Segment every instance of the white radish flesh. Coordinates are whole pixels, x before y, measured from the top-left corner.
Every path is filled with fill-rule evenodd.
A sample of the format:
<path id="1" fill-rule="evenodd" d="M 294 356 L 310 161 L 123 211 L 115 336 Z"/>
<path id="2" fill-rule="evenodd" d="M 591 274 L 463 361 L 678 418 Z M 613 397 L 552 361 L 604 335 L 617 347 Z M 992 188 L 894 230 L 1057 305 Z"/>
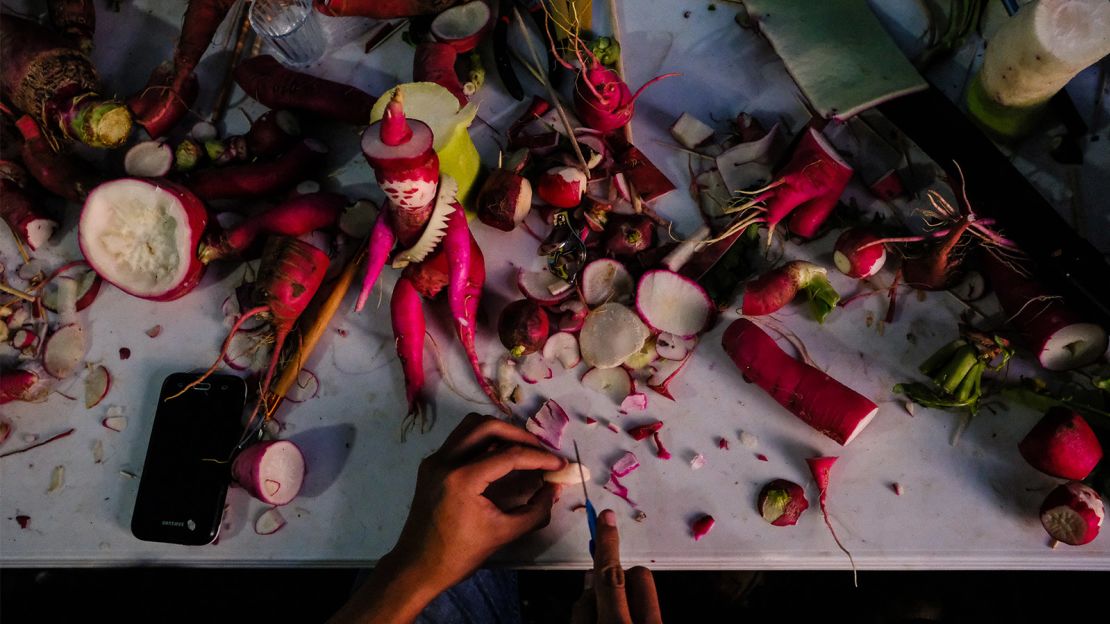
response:
<path id="1" fill-rule="evenodd" d="M 578 365 L 582 360 L 577 337 L 567 332 L 556 332 L 549 337 L 543 348 L 543 359 L 548 362 L 558 361 L 564 369 L 571 369 Z"/>
<path id="2" fill-rule="evenodd" d="M 555 305 L 567 299 L 573 291 L 572 287 L 566 282 L 546 269 L 535 271 L 527 271 L 520 269 L 517 275 L 517 286 L 525 297 L 542 305 Z"/>
<path id="3" fill-rule="evenodd" d="M 100 403 L 107 395 L 111 387 L 111 376 L 109 371 L 104 365 L 96 365 L 90 369 L 85 381 L 85 389 L 84 396 L 86 409 L 91 409 Z"/>
<path id="4" fill-rule="evenodd" d="M 318 378 L 313 372 L 307 369 L 302 369 L 299 373 L 295 384 L 292 385 L 286 394 L 285 398 L 295 403 L 300 403 L 316 397 L 319 393 L 320 385 Z"/>
<path id="5" fill-rule="evenodd" d="M 205 142 L 214 140 L 218 138 L 218 132 L 216 127 L 211 123 L 204 121 L 197 122 L 190 130 L 189 136 L 199 142 Z"/>
<path id="6" fill-rule="evenodd" d="M 655 330 L 682 336 L 693 336 L 704 330 L 714 306 L 702 287 L 689 279 L 674 272 L 665 270 L 654 270 L 646 273 L 641 277 L 637 290 L 637 310 L 645 322 Z"/>
<path id="7" fill-rule="evenodd" d="M 124 169 L 129 176 L 152 178 L 165 176 L 173 166 L 174 158 L 173 151 L 168 144 L 155 141 L 145 141 L 135 145 L 127 151 L 124 160 Z"/>
<path id="8" fill-rule="evenodd" d="M 50 282 L 43 288 L 42 297 L 43 306 L 53 312 L 59 312 L 58 293 L 60 284 L 62 279 L 71 279 L 76 280 L 76 298 L 75 311 L 81 311 L 93 302 L 98 294 L 101 282 L 100 277 L 90 268 L 84 267 L 80 274 L 72 276 L 59 276 Z"/>
<path id="9" fill-rule="evenodd" d="M 611 259 L 599 259 L 588 264 L 583 270 L 581 278 L 582 296 L 587 306 L 594 307 L 612 301 L 620 303 L 630 303 L 635 290 L 635 283 L 631 275 L 622 263 Z"/>
<path id="10" fill-rule="evenodd" d="M 620 405 L 633 391 L 633 381 L 628 371 L 621 367 L 614 367 L 610 368 L 592 368 L 582 377 L 582 384 L 588 388 L 607 396 L 616 404 Z"/>
<path id="11" fill-rule="evenodd" d="M 260 442 L 248 447 L 237 456 L 232 465 L 232 477 L 254 497 L 266 503 L 278 506 L 291 502 L 300 491 L 305 475 L 305 462 L 301 450 L 292 442 L 285 440 Z"/>
<path id="12" fill-rule="evenodd" d="M 121 432 L 127 428 L 127 420 L 125 416 L 117 415 L 109 415 L 101 421 L 102 426 L 116 432 Z"/>
<path id="13" fill-rule="evenodd" d="M 269 535 L 275 533 L 286 525 L 286 521 L 278 509 L 275 507 L 266 510 L 259 515 L 255 522 L 254 527 L 255 532 L 260 535 Z"/>
<path id="14" fill-rule="evenodd" d="M 712 128 L 700 120 L 688 113 L 684 112 L 674 123 L 670 129 L 671 135 L 684 147 L 688 149 L 694 149 L 711 138 L 714 132 Z"/>
<path id="15" fill-rule="evenodd" d="M 696 230 L 690 237 L 684 240 L 665 256 L 661 263 L 663 266 L 672 271 L 679 271 L 693 256 L 703 245 L 703 241 L 707 239 L 711 233 L 710 227 L 703 225 Z"/>
<path id="16" fill-rule="evenodd" d="M 536 352 L 525 356 L 519 368 L 522 379 L 529 384 L 535 384 L 542 380 L 547 380 L 553 378 L 553 371 L 540 352 Z"/>
<path id="17" fill-rule="evenodd" d="M 579 336 L 579 344 L 582 355 L 587 364 L 600 368 L 614 368 L 639 351 L 651 334 L 648 328 L 632 310 L 618 303 L 606 303 L 591 312 L 586 318 Z"/>
<path id="18" fill-rule="evenodd" d="M 510 357 L 506 356 L 499 362 L 497 370 L 497 386 L 499 398 L 503 401 L 509 401 L 518 386 L 515 382 L 515 375 L 517 367 L 516 361 Z"/>
<path id="19" fill-rule="evenodd" d="M 86 335 L 81 325 L 71 324 L 60 328 L 48 337 L 44 346 L 43 361 L 43 366 L 49 374 L 57 378 L 62 379 L 69 377 L 77 370 L 85 355 L 87 346 Z"/>
<path id="20" fill-rule="evenodd" d="M 566 466 L 558 470 L 545 472 L 543 476 L 543 480 L 549 483 L 567 486 L 570 485 L 578 485 L 591 478 L 591 473 L 587 467 L 574 462 L 569 462 Z"/>

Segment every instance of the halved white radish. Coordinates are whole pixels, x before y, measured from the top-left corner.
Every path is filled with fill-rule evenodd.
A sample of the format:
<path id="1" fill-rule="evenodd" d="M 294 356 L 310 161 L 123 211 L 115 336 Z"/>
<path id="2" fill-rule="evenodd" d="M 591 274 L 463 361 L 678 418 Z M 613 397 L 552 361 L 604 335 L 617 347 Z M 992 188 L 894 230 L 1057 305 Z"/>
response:
<path id="1" fill-rule="evenodd" d="M 58 313 L 58 282 L 62 279 L 76 279 L 76 301 L 75 310 L 80 311 L 91 305 L 98 295 L 102 281 L 99 275 L 83 263 L 72 267 L 53 279 L 44 286 L 41 300 L 44 307 L 53 312 Z"/>
<path id="2" fill-rule="evenodd" d="M 610 301 L 615 301 L 621 303 L 627 303 L 631 301 L 635 290 L 635 283 L 630 273 L 624 265 L 616 260 L 604 258 L 596 260 L 586 265 L 582 272 L 581 279 L 582 298 L 588 306 L 595 307 Z"/>
<path id="3" fill-rule="evenodd" d="M 620 412 L 627 413 L 635 411 L 642 411 L 647 409 L 647 395 L 639 392 L 633 392 L 624 398 L 624 399 L 620 404 Z"/>
<path id="4" fill-rule="evenodd" d="M 633 392 L 634 386 L 633 381 L 628 371 L 621 367 L 611 368 L 592 368 L 586 372 L 582 379 L 582 384 L 586 387 L 609 397 L 615 404 L 619 405 Z"/>
<path id="5" fill-rule="evenodd" d="M 599 368 L 610 368 L 618 366 L 631 356 L 639 351 L 651 334 L 650 330 L 632 310 L 618 303 L 609 302 L 592 311 L 586 318 L 579 336 L 580 351 L 586 363 Z"/>
<path id="6" fill-rule="evenodd" d="M 543 474 L 543 480 L 546 482 L 565 486 L 570 485 L 578 485 L 585 481 L 589 481 L 591 477 L 590 471 L 585 465 L 581 465 L 575 462 L 568 462 L 566 466 L 558 470 L 548 471 Z"/>
<path id="7" fill-rule="evenodd" d="M 480 41 L 492 25 L 492 13 L 488 4 L 482 0 L 473 1 L 446 9 L 440 13 L 431 21 L 430 28 L 431 34 L 440 42 L 448 44 L 459 53 L 465 53 L 475 49 Z"/>
<path id="8" fill-rule="evenodd" d="M 111 376 L 109 371 L 104 365 L 97 365 L 90 368 L 85 379 L 84 397 L 86 409 L 91 409 L 100 403 L 106 396 L 110 390 L 111 386 Z"/>
<path id="9" fill-rule="evenodd" d="M 575 368 L 582 360 L 577 338 L 573 334 L 566 332 L 556 332 L 547 339 L 542 352 L 544 360 L 548 362 L 558 361 L 565 369 Z"/>
<path id="10" fill-rule="evenodd" d="M 671 360 L 681 360 L 685 359 L 688 353 L 697 343 L 697 336 L 688 338 L 672 334 L 667 332 L 662 332 L 656 339 L 656 348 L 660 358 Z"/>
<path id="11" fill-rule="evenodd" d="M 127 417 L 120 415 L 110 415 L 102 419 L 101 424 L 106 428 L 116 432 L 121 432 L 127 428 Z"/>
<path id="12" fill-rule="evenodd" d="M 555 305 L 567 299 L 572 293 L 573 289 L 569 283 L 555 275 L 545 268 L 538 271 L 527 271 L 520 269 L 517 274 L 517 286 L 525 297 L 542 305 Z"/>
<path id="13" fill-rule="evenodd" d="M 694 149 L 712 137 L 714 133 L 712 128 L 700 120 L 688 113 L 684 112 L 674 123 L 670 129 L 671 135 L 684 147 L 688 149 Z"/>
<path id="14" fill-rule="evenodd" d="M 541 407 L 539 411 L 528 419 L 525 424 L 526 430 L 537 436 L 543 443 L 555 450 L 560 450 L 564 430 L 569 423 L 569 417 L 565 411 L 556 401 L 549 399 Z"/>
<path id="15" fill-rule="evenodd" d="M 259 515 L 254 524 L 254 531 L 260 535 L 269 535 L 275 533 L 286 525 L 286 521 L 276 506 L 266 510 Z"/>
<path id="16" fill-rule="evenodd" d="M 519 368 L 522 379 L 527 383 L 532 384 L 537 383 L 542 380 L 547 380 L 553 378 L 553 372 L 543 356 L 540 352 L 535 352 L 524 357 Z"/>
<path id="17" fill-rule="evenodd" d="M 163 180 L 148 180 L 125 178 L 102 183 L 91 192 L 85 202 L 78 225 L 78 238 L 82 252 L 92 268 L 103 278 L 131 295 L 151 300 L 164 301 L 179 298 L 194 288 L 202 276 L 205 265 L 198 260 L 196 251 L 207 222 L 207 210 L 198 198 L 182 186 Z"/>
<path id="18" fill-rule="evenodd" d="M 316 397 L 319 393 L 320 385 L 318 378 L 313 372 L 307 369 L 302 369 L 299 373 L 296 381 L 287 392 L 285 398 L 290 401 L 296 403 L 300 403 Z"/>
<path id="19" fill-rule="evenodd" d="M 124 171 L 130 176 L 153 178 L 161 177 L 168 174 L 174 163 L 174 152 L 168 144 L 153 140 L 140 142 L 128 150 L 124 159 Z"/>
<path id="20" fill-rule="evenodd" d="M 85 356 L 87 345 L 86 334 L 82 326 L 77 324 L 68 324 L 58 329 L 46 339 L 43 355 L 43 366 L 48 373 L 56 378 L 63 379 L 72 375 L 77 369 Z"/>
<path id="21" fill-rule="evenodd" d="M 338 226 L 341 232 L 354 239 L 360 240 L 369 234 L 378 215 L 378 209 L 375 203 L 368 200 L 360 200 L 345 208 L 339 219 Z"/>
<path id="22" fill-rule="evenodd" d="M 232 465 L 232 478 L 254 497 L 266 503 L 278 506 L 291 502 L 300 491 L 305 474 L 305 462 L 303 454 L 297 445 L 287 440 L 259 442 L 248 447 L 235 458 Z"/>
<path id="23" fill-rule="evenodd" d="M 657 331 L 666 332 L 680 336 L 694 336 L 705 328 L 713 308 L 712 302 L 702 287 L 695 282 L 677 273 L 667 270 L 651 270 L 642 276 L 638 285 L 636 300 L 637 311 L 646 323 Z"/>
<path id="24" fill-rule="evenodd" d="M 652 375 L 648 381 L 648 387 L 668 399 L 674 400 L 669 390 L 669 385 L 677 376 L 685 366 L 690 359 L 691 352 L 688 352 L 686 357 L 681 360 L 677 360 L 661 359 L 652 365 Z"/>

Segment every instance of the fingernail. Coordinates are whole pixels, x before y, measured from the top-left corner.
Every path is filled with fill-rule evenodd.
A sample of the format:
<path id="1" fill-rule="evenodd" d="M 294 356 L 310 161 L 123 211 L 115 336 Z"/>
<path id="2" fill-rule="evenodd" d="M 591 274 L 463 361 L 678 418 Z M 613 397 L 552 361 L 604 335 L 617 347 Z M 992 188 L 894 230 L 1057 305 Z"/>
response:
<path id="1" fill-rule="evenodd" d="M 603 525 L 611 527 L 616 527 L 616 515 L 612 510 L 606 509 L 600 514 L 599 519 Z"/>
<path id="2" fill-rule="evenodd" d="M 583 589 L 588 590 L 592 588 L 594 583 L 594 574 L 593 570 L 587 570 L 584 574 L 584 584 Z"/>

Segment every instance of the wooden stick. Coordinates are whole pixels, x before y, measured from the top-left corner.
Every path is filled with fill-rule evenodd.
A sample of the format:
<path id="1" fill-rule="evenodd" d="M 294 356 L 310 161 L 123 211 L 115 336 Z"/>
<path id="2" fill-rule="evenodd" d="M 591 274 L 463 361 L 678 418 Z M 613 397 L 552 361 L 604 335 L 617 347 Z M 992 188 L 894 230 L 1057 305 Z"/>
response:
<path id="1" fill-rule="evenodd" d="M 305 362 L 313 351 L 347 293 L 367 254 L 369 242 L 368 237 L 360 243 L 361 251 L 352 257 L 339 275 L 328 285 L 329 289 L 323 297 L 317 297 L 310 308 L 302 317 L 300 325 L 300 339 L 298 347 L 282 367 L 278 377 L 267 394 L 266 403 L 267 408 L 266 419 L 271 419 L 283 401 L 286 395 L 296 382 Z"/>
<path id="2" fill-rule="evenodd" d="M 241 59 L 246 42 L 250 37 L 251 26 L 249 19 L 249 5 L 245 3 L 242 10 L 235 46 L 228 64 L 225 76 L 215 102 L 209 121 L 214 124 L 218 124 L 226 111 L 234 83 L 234 71 Z"/>
<path id="3" fill-rule="evenodd" d="M 9 286 L 6 284 L 0 283 L 0 291 L 12 295 L 29 302 L 34 302 L 36 298 L 29 294 Z"/>

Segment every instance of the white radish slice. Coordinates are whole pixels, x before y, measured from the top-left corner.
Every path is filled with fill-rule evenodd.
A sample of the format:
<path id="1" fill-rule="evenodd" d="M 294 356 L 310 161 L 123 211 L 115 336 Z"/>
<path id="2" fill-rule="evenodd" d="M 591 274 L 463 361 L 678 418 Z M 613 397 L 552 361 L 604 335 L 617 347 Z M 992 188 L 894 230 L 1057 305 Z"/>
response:
<path id="1" fill-rule="evenodd" d="M 81 267 L 81 271 L 78 275 L 70 276 L 60 276 L 51 281 L 43 288 L 42 301 L 44 307 L 53 312 L 58 313 L 59 307 L 58 298 L 60 281 L 64 279 L 76 280 L 76 298 L 75 311 L 80 311 L 84 309 L 94 301 L 99 292 L 101 281 L 100 277 L 90 267 Z"/>
<path id="2" fill-rule="evenodd" d="M 116 432 L 121 432 L 125 430 L 127 426 L 127 420 L 125 416 L 117 415 L 110 415 L 101 420 L 101 424 L 106 428 Z"/>
<path id="3" fill-rule="evenodd" d="M 637 411 L 643 411 L 647 409 L 647 395 L 639 392 L 634 392 L 626 396 L 620 404 L 620 412 L 627 413 Z"/>
<path id="4" fill-rule="evenodd" d="M 568 485 L 577 485 L 590 480 L 591 474 L 588 468 L 575 462 L 568 462 L 568 464 L 559 470 L 545 472 L 543 476 L 543 480 L 549 483 L 567 486 Z"/>
<path id="5" fill-rule="evenodd" d="M 104 365 L 96 365 L 90 369 L 85 379 L 84 397 L 85 401 L 85 408 L 90 409 L 98 405 L 107 395 L 111 387 L 111 376 L 109 371 Z"/>
<path id="6" fill-rule="evenodd" d="M 517 286 L 525 297 L 542 305 L 555 305 L 567 299 L 573 291 L 571 285 L 546 269 L 535 271 L 527 271 L 520 269 L 517 275 Z"/>
<path id="7" fill-rule="evenodd" d="M 295 384 L 292 385 L 286 394 L 285 398 L 290 401 L 296 403 L 300 403 L 316 397 L 319 393 L 320 385 L 318 378 L 313 372 L 307 369 L 302 369 L 299 373 Z"/>
<path id="8" fill-rule="evenodd" d="M 612 259 L 599 259 L 588 264 L 583 270 L 581 278 L 581 286 L 583 298 L 587 306 L 594 307 L 610 301 L 625 303 L 630 302 L 635 290 L 635 282 L 626 267 L 621 263 Z"/>
<path id="9" fill-rule="evenodd" d="M 569 417 L 565 411 L 557 402 L 549 399 L 543 404 L 538 412 L 527 420 L 525 424 L 526 430 L 535 435 L 545 444 L 555 450 L 560 450 L 563 433 L 569 422 Z"/>
<path id="10" fill-rule="evenodd" d="M 157 141 L 145 141 L 137 144 L 128 150 L 124 159 L 124 169 L 129 176 L 152 178 L 165 176 L 173 166 L 174 158 L 173 151 L 168 144 Z"/>
<path id="11" fill-rule="evenodd" d="M 619 478 L 623 478 L 635 470 L 640 467 L 640 463 L 633 452 L 628 451 L 617 460 L 611 467 L 611 473 Z"/>
<path id="12" fill-rule="evenodd" d="M 286 522 L 278 508 L 274 507 L 263 511 L 255 521 L 254 530 L 258 535 L 269 535 L 275 533 L 285 526 Z"/>
<path id="13" fill-rule="evenodd" d="M 641 318 L 656 331 L 671 333 L 680 336 L 694 336 L 705 328 L 713 308 L 712 302 L 702 287 L 695 282 L 677 273 L 666 270 L 654 270 L 646 273 L 641 277 L 637 290 L 636 306 Z"/>
<path id="14" fill-rule="evenodd" d="M 543 360 L 550 362 L 558 361 L 566 369 L 575 368 L 582 360 L 577 338 L 573 334 L 566 332 L 558 332 L 551 335 L 546 342 L 543 349 Z"/>
<path id="15" fill-rule="evenodd" d="M 519 369 L 522 379 L 529 384 L 535 384 L 542 380 L 547 380 L 553 378 L 553 372 L 541 353 L 537 352 L 525 356 Z"/>
<path id="16" fill-rule="evenodd" d="M 77 369 L 85 356 L 87 345 L 86 335 L 82 326 L 77 324 L 69 324 L 60 328 L 48 337 L 44 346 L 43 361 L 43 366 L 49 374 L 59 379 L 70 377 Z"/>
<path id="17" fill-rule="evenodd" d="M 586 372 L 582 379 L 582 384 L 588 388 L 608 396 L 614 403 L 620 405 L 632 393 L 634 388 L 633 381 L 628 371 L 621 367 L 611 368 L 592 368 Z"/>
<path id="18" fill-rule="evenodd" d="M 579 335 L 579 344 L 582 355 L 587 364 L 600 368 L 610 368 L 618 366 L 641 349 L 651 334 L 650 330 L 631 309 L 618 303 L 610 302 L 603 305 L 594 310 L 587 316 Z"/>
<path id="19" fill-rule="evenodd" d="M 218 138 L 218 130 L 213 124 L 206 121 L 199 121 L 189 130 L 189 136 L 199 142 L 207 142 Z"/>
<path id="20" fill-rule="evenodd" d="M 660 358 L 671 360 L 683 360 L 689 351 L 686 340 L 679 336 L 665 332 L 659 335 L 656 339 L 656 349 Z"/>
<path id="21" fill-rule="evenodd" d="M 350 237 L 359 240 L 367 236 L 370 232 L 378 215 L 378 209 L 374 202 L 367 200 L 360 200 L 345 208 L 339 219 L 338 226 L 341 232 Z"/>
<path id="22" fill-rule="evenodd" d="M 620 197 L 626 201 L 631 201 L 631 193 L 626 179 L 623 173 L 617 173 L 612 178 L 612 184 L 616 189 Z"/>
<path id="23" fill-rule="evenodd" d="M 278 506 L 288 504 L 298 495 L 303 483 L 306 468 L 303 454 L 295 444 L 287 440 L 259 442 L 248 447 L 235 458 L 232 465 L 232 478 L 254 497 L 266 503 Z"/>
<path id="24" fill-rule="evenodd" d="M 671 135 L 684 147 L 688 149 L 694 149 L 712 137 L 714 133 L 713 128 L 688 113 L 684 112 L 674 123 L 670 129 Z"/>

